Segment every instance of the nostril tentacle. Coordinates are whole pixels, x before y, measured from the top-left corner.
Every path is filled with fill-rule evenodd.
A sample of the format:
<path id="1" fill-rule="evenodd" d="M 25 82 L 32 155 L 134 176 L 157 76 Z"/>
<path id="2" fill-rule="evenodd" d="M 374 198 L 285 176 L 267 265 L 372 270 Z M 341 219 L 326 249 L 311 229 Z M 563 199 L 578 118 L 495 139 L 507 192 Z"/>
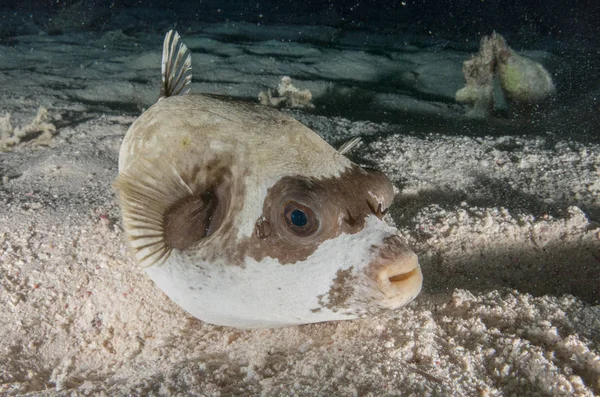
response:
<path id="1" fill-rule="evenodd" d="M 378 205 L 378 213 L 382 216 L 380 216 L 381 218 L 386 215 L 389 209 L 389 207 L 385 209 L 383 209 L 383 206 L 380 202 Z"/>
<path id="2" fill-rule="evenodd" d="M 367 204 L 369 207 L 372 213 L 376 215 L 378 218 L 382 219 L 387 213 L 389 209 L 390 208 L 383 209 L 383 205 L 382 203 L 378 203 L 376 207 L 371 201 L 367 199 Z"/>

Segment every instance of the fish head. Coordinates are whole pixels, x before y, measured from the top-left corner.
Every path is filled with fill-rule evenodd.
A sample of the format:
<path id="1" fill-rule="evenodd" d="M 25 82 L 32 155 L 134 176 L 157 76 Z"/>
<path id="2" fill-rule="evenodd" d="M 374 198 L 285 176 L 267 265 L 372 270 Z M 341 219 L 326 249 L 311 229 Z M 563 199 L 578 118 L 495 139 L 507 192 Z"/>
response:
<path id="1" fill-rule="evenodd" d="M 289 293 L 290 309 L 302 302 L 303 308 L 298 307 L 299 317 L 319 319 L 322 315 L 340 318 L 356 318 L 398 308 L 412 301 L 420 291 L 422 279 L 417 257 L 403 241 L 395 228 L 389 226 L 383 219 L 394 198 L 393 185 L 385 175 L 375 170 L 365 170 L 354 164 L 338 175 L 322 178 L 308 178 L 300 175 L 283 177 L 267 190 L 261 215 L 255 225 L 255 233 L 248 241 L 247 256 L 256 267 L 263 265 L 271 267 L 270 274 L 282 274 L 278 277 L 280 287 Z M 310 308 L 310 315 L 305 311 Z"/>

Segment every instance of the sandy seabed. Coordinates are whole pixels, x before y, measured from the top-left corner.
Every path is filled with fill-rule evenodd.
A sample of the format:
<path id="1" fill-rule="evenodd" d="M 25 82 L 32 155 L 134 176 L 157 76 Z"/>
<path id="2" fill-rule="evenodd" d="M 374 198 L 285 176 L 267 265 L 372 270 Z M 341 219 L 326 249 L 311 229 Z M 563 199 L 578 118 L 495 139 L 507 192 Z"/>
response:
<path id="1" fill-rule="evenodd" d="M 114 64 L 76 68 L 73 79 L 31 70 L 28 79 L 15 81 L 9 58 L 1 58 L 4 114 L 0 126 L 24 137 L 0 155 L 0 305 L 0 395 L 187 395 L 494 396 L 592 396 L 600 393 L 600 225 L 592 220 L 600 216 L 600 146 L 553 135 L 461 136 L 434 129 L 427 134 L 395 123 L 364 122 L 297 112 L 293 114 L 334 144 L 360 134 L 366 139 L 351 155 L 354 161 L 381 169 L 391 177 L 400 192 L 387 220 L 397 226 L 419 256 L 425 279 L 423 293 L 409 306 L 379 317 L 268 330 L 240 330 L 208 325 L 191 317 L 169 300 L 128 257 L 112 184 L 116 176 L 119 144 L 135 116 L 93 107 L 115 94 L 139 93 L 137 103 L 146 104 L 157 84 L 126 82 L 132 75 L 157 73 L 157 51 L 122 60 L 120 79 L 100 89 L 102 77 Z M 28 47 L 47 48 L 49 38 L 22 38 Z M 35 62 L 22 51 L 20 62 Z M 125 70 L 133 65 L 138 71 L 129 76 Z M 197 47 L 209 44 L 191 41 Z"/>

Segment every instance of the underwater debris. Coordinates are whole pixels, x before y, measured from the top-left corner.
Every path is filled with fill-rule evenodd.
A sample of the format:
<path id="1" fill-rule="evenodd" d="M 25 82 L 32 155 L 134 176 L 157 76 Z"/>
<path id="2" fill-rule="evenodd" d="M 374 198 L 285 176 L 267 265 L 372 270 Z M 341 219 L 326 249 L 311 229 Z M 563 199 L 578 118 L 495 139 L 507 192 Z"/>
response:
<path id="1" fill-rule="evenodd" d="M 40 106 L 34 119 L 27 125 L 21 128 L 13 129 L 11 121 L 11 113 L 6 113 L 4 117 L 0 117 L 0 150 L 4 151 L 24 141 L 34 140 L 38 144 L 46 144 L 53 136 L 56 131 L 56 126 L 50 122 L 53 120 L 46 107 Z"/>
<path id="2" fill-rule="evenodd" d="M 493 92 L 495 61 L 494 46 L 490 37 L 484 36 L 480 42 L 480 48 L 478 54 L 473 56 L 468 60 L 463 63 L 463 72 L 466 82 L 465 86 L 456 92 L 455 97 L 457 102 L 471 105 L 467 115 L 474 118 L 484 118 L 489 115 L 493 107 Z"/>
<path id="3" fill-rule="evenodd" d="M 495 45 L 496 63 L 496 69 L 501 85 L 502 91 L 507 102 L 513 105 L 526 105 L 538 103 L 544 101 L 554 94 L 556 90 L 550 73 L 539 63 L 529 58 L 519 55 L 507 45 L 505 39 L 499 34 L 493 33 L 492 36 Z"/>
<path id="4" fill-rule="evenodd" d="M 260 92 L 258 98 L 261 104 L 274 107 L 301 108 L 315 108 L 311 101 L 312 101 L 312 94 L 308 89 L 300 90 L 292 84 L 292 79 L 288 76 L 283 76 L 280 81 L 274 94 L 270 88 L 265 92 Z"/>
<path id="5" fill-rule="evenodd" d="M 485 36 L 481 39 L 479 52 L 463 63 L 463 72 L 466 82 L 465 86 L 456 92 L 455 97 L 457 102 L 470 105 L 466 116 L 477 118 L 487 118 L 493 109 L 493 94 L 494 74 L 498 76 L 503 95 L 508 104 L 518 110 L 547 101 L 556 91 L 551 75 L 541 64 L 529 58 L 518 54 L 507 45 L 505 39 L 499 34 L 494 32 L 489 36 Z"/>

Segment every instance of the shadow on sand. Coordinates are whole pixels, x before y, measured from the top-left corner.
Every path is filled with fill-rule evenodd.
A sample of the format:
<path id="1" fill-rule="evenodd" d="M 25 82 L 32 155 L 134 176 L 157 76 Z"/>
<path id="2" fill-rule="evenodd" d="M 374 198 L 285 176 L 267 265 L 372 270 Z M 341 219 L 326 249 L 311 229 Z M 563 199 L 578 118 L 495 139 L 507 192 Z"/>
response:
<path id="1" fill-rule="evenodd" d="M 484 292 L 501 288 L 510 288 L 538 296 L 548 294 L 554 295 L 571 294 L 593 304 L 600 304 L 600 240 L 586 237 L 584 230 L 580 239 L 566 238 L 566 232 L 552 230 L 552 236 L 546 244 L 536 244 L 534 236 L 515 241 L 497 231 L 497 241 L 489 241 L 495 237 L 487 236 L 486 241 L 480 248 L 468 252 L 477 252 L 469 255 L 455 247 L 444 254 L 437 252 L 431 254 L 424 248 L 418 253 L 424 275 L 424 291 L 432 293 L 448 292 L 458 288 Z M 531 215 L 540 220 L 546 214 L 556 219 L 568 218 L 567 208 L 575 203 L 564 202 L 556 204 L 548 204 L 536 196 L 510 188 L 507 183 L 481 176 L 475 185 L 474 192 L 438 190 L 424 191 L 413 197 L 398 196 L 390 211 L 397 225 L 405 226 L 426 247 L 425 241 L 431 236 L 418 230 L 415 218 L 418 212 L 433 204 L 449 211 L 455 211 L 466 201 L 469 207 L 491 208 L 504 207 L 514 216 Z M 587 215 L 599 216 L 600 207 L 583 208 Z M 448 238 L 449 244 L 460 244 L 461 239 Z M 588 226 L 595 229 L 598 225 L 592 221 Z M 396 186 L 403 183 L 395 181 Z"/>

